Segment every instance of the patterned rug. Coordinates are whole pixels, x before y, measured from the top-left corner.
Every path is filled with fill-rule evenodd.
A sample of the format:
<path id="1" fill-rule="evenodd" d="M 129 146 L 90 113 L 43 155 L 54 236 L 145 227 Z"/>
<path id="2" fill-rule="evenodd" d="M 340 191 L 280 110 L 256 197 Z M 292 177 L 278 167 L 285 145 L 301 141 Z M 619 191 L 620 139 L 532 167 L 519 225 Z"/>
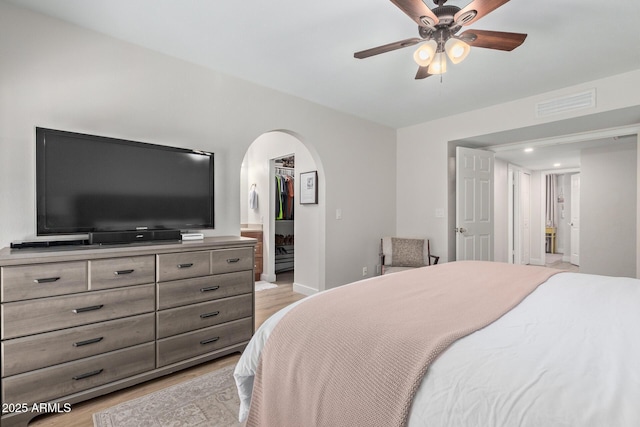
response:
<path id="1" fill-rule="evenodd" d="M 238 426 L 242 425 L 237 421 L 239 406 L 239 401 L 233 376 L 234 364 L 204 375 L 133 400 L 128 401 L 100 412 L 93 414 L 94 427 L 210 427 L 217 426 L 224 427 Z"/>

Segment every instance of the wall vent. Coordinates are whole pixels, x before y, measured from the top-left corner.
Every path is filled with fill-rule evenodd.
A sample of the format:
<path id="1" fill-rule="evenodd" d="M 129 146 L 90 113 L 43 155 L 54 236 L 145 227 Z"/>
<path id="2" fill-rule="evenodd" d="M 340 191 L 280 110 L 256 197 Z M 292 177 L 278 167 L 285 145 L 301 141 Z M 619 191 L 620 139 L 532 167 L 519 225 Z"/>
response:
<path id="1" fill-rule="evenodd" d="M 539 118 L 546 117 L 572 111 L 589 108 L 595 108 L 596 104 L 596 88 L 583 92 L 563 97 L 541 102 L 536 104 L 536 117 Z"/>

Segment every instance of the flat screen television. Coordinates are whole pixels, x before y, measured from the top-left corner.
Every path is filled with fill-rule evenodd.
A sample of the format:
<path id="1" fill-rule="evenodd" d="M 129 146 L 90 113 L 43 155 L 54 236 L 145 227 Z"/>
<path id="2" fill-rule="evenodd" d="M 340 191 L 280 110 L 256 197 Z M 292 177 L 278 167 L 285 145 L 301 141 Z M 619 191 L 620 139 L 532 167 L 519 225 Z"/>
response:
<path id="1" fill-rule="evenodd" d="M 36 132 L 36 198 L 37 234 L 42 235 L 149 230 L 196 230 L 214 228 L 214 157 L 213 153 L 37 127 Z"/>

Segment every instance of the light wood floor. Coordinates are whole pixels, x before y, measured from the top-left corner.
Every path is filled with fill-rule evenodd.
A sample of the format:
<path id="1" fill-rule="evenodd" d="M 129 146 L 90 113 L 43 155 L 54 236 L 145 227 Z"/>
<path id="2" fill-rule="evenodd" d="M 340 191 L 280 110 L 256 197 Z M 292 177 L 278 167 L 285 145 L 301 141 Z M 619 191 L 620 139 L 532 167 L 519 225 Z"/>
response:
<path id="1" fill-rule="evenodd" d="M 546 254 L 546 262 L 545 266 L 548 267 L 570 272 L 579 272 L 579 267 L 568 262 L 562 262 L 562 254 Z"/>
<path id="2" fill-rule="evenodd" d="M 92 414 L 127 401 L 191 379 L 226 366 L 236 364 L 241 354 L 237 353 L 163 377 L 84 402 L 73 405 L 71 413 L 47 415 L 33 419 L 29 426 L 46 427 L 93 427 Z M 281 308 L 301 299 L 305 296 L 292 291 L 292 284 L 293 278 L 292 274 L 278 275 L 278 288 L 268 289 L 256 293 L 255 307 L 256 321 L 256 329 L 270 316 Z"/>

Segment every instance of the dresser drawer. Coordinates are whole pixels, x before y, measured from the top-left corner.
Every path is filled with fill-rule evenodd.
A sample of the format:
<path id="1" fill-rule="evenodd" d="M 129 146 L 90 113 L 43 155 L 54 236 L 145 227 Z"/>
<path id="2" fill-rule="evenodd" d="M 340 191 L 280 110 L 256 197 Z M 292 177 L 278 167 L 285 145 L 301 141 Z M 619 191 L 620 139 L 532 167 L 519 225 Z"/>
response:
<path id="1" fill-rule="evenodd" d="M 210 275 L 210 255 L 209 251 L 198 251 L 194 252 L 176 253 L 158 255 L 158 281 L 160 282 L 195 277 Z"/>
<path id="2" fill-rule="evenodd" d="M 96 290 L 127 286 L 141 284 L 155 283 L 155 258 L 152 254 L 151 256 L 141 256 L 89 261 L 90 275 L 90 289 Z"/>
<path id="3" fill-rule="evenodd" d="M 226 249 L 211 251 L 211 265 L 213 274 L 223 273 L 247 270 L 251 270 L 253 267 L 253 247 L 248 248 Z"/>
<path id="4" fill-rule="evenodd" d="M 2 377 L 9 376 L 87 357 L 155 340 L 154 325 L 156 316 L 152 313 L 103 322 L 10 340 L 2 341 Z"/>
<path id="5" fill-rule="evenodd" d="M 155 284 L 149 284 L 132 287 L 34 300 L 8 303 L 3 304 L 2 315 L 2 339 L 7 339 L 108 320 L 155 311 Z"/>
<path id="6" fill-rule="evenodd" d="M 43 369 L 9 377 L 2 380 L 2 403 L 23 403 L 46 402 L 56 398 L 65 396 L 154 369 L 154 363 L 155 343 L 149 343 L 141 345 Z"/>
<path id="7" fill-rule="evenodd" d="M 247 341 L 251 338 L 253 331 L 253 318 L 247 318 L 183 334 L 168 338 L 162 339 L 157 341 L 157 367 L 165 366 L 180 361 L 221 349 L 225 347 Z"/>
<path id="8" fill-rule="evenodd" d="M 9 266 L 1 268 L 2 296 L 2 302 L 7 302 L 28 299 L 68 294 L 86 291 L 88 287 L 87 282 L 87 264 L 84 260 L 79 262 L 71 262 L 51 263 L 21 266 Z"/>
<path id="9" fill-rule="evenodd" d="M 252 270 L 239 272 L 215 275 L 191 279 L 168 282 L 158 284 L 158 309 L 163 309 L 175 307 L 212 300 L 247 293 L 251 293 L 253 289 L 253 285 Z"/>
<path id="10" fill-rule="evenodd" d="M 182 333 L 211 326 L 246 317 L 252 316 L 253 298 L 252 293 L 203 303 L 185 306 L 161 311 L 157 313 L 157 332 L 158 338 L 163 338 Z"/>

